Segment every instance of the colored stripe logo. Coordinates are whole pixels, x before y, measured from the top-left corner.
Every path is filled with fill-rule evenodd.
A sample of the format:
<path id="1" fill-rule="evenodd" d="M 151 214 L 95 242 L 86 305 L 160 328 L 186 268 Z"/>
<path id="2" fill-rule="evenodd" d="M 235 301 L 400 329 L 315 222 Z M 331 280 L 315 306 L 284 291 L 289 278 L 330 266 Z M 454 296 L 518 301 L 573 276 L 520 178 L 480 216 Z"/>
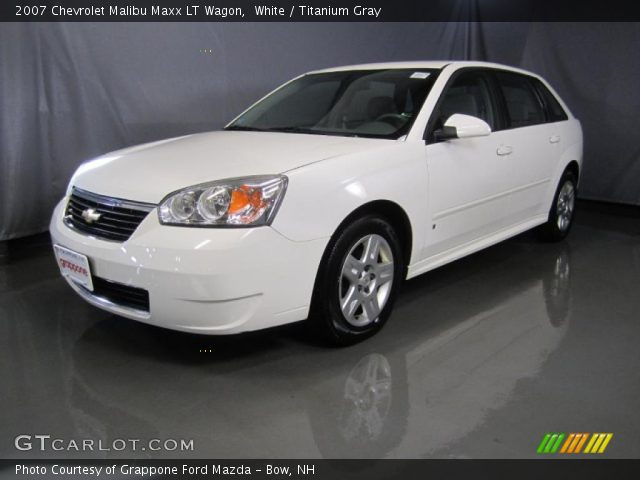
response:
<path id="1" fill-rule="evenodd" d="M 606 449 L 613 436 L 613 433 L 571 433 L 567 434 L 563 433 L 547 433 L 543 438 L 537 449 L 537 454 L 577 454 L 581 453 L 588 454 L 602 454 Z"/>

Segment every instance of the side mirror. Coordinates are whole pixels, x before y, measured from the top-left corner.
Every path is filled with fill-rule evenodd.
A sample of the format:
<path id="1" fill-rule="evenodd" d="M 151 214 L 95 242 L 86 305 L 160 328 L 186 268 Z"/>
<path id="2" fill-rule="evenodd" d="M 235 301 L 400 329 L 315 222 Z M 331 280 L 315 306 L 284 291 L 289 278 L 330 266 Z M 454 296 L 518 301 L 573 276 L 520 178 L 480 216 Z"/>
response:
<path id="1" fill-rule="evenodd" d="M 486 122 L 479 118 L 468 115 L 457 113 L 450 116 L 445 123 L 443 128 L 438 130 L 434 131 L 434 138 L 439 141 L 460 138 L 467 138 L 487 136 L 491 133 L 491 128 Z"/>

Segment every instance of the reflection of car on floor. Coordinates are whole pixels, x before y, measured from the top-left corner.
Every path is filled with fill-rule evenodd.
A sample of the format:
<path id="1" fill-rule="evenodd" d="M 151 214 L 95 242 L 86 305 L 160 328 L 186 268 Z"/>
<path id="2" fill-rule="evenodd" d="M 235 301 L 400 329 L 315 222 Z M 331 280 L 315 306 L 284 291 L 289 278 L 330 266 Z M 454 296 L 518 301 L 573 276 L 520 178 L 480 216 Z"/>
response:
<path id="1" fill-rule="evenodd" d="M 323 349 L 305 351 L 306 363 L 290 369 L 290 347 L 270 349 L 271 336 L 232 340 L 216 349 L 208 359 L 190 351 L 199 338 L 127 323 L 114 324 L 108 319 L 85 332 L 72 350 L 74 367 L 69 402 L 77 430 L 87 437 L 108 439 L 129 434 L 139 438 L 175 436 L 195 438 L 196 456 L 219 457 L 267 457 L 419 457 L 431 454 L 441 446 L 456 441 L 481 424 L 489 413 L 509 400 L 519 380 L 536 375 L 550 353 L 560 346 L 571 313 L 570 256 L 568 245 L 541 246 L 536 246 L 535 260 L 519 273 L 517 283 L 478 271 L 461 283 L 470 285 L 466 297 L 453 307 L 443 295 L 423 295 L 424 284 L 408 284 L 395 313 L 399 326 L 378 351 L 375 341 L 329 355 Z M 509 248 L 527 249 L 530 245 L 511 242 Z M 152 378 L 143 372 L 150 368 L 160 371 Z M 437 317 L 446 308 L 447 318 Z M 130 367 L 131 357 L 139 366 Z M 482 283 L 483 289 L 470 287 Z"/>

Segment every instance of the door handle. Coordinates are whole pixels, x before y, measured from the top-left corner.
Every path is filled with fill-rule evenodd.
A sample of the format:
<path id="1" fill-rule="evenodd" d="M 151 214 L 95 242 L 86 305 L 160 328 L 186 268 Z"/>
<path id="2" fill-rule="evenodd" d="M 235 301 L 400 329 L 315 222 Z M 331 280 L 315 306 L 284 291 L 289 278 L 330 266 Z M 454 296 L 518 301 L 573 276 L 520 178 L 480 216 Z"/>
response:
<path id="1" fill-rule="evenodd" d="M 504 156 L 509 155 L 511 154 L 513 150 L 511 146 L 505 145 L 501 145 L 497 148 L 496 152 L 498 156 Z"/>
<path id="2" fill-rule="evenodd" d="M 549 137 L 549 142 L 553 144 L 561 142 L 560 141 L 560 136 L 558 135 L 551 135 L 553 136 Z"/>

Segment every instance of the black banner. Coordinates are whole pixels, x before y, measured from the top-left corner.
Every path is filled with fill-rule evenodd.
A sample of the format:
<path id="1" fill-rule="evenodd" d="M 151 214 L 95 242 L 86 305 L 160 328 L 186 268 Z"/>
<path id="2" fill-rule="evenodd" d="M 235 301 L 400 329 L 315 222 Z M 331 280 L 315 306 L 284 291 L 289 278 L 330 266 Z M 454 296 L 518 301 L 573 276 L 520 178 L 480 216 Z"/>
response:
<path id="1" fill-rule="evenodd" d="M 319 480 L 396 478 L 404 480 L 432 478 L 489 478 L 493 479 L 512 478 L 523 479 L 578 478 L 582 480 L 614 478 L 618 480 L 640 478 L 640 460 L 578 460 L 574 459 L 554 460 L 541 459 L 519 460 L 310 460 L 76 460 L 41 460 L 0 460 L 0 474 L 1 478 L 44 479 L 100 479 L 200 479 L 211 477 L 251 478 L 257 480 L 280 478 L 302 479 L 311 478 Z"/>
<path id="2" fill-rule="evenodd" d="M 417 22 L 440 21 L 496 21 L 500 22 L 527 21 L 634 21 L 640 18 L 636 3 L 629 0 L 611 0 L 606 2 L 591 0 L 432 0 L 403 1 L 383 0 L 358 0 L 349 2 L 325 0 L 275 0 L 271 1 L 251 0 L 191 0 L 113 0 L 90 2 L 78 0 L 17 0 L 0 4 L 0 21 L 19 22 L 36 22 L 53 21 L 76 22 L 88 21 L 99 22 L 129 21 L 140 22 L 150 21 L 191 22 L 343 22 Z"/>

